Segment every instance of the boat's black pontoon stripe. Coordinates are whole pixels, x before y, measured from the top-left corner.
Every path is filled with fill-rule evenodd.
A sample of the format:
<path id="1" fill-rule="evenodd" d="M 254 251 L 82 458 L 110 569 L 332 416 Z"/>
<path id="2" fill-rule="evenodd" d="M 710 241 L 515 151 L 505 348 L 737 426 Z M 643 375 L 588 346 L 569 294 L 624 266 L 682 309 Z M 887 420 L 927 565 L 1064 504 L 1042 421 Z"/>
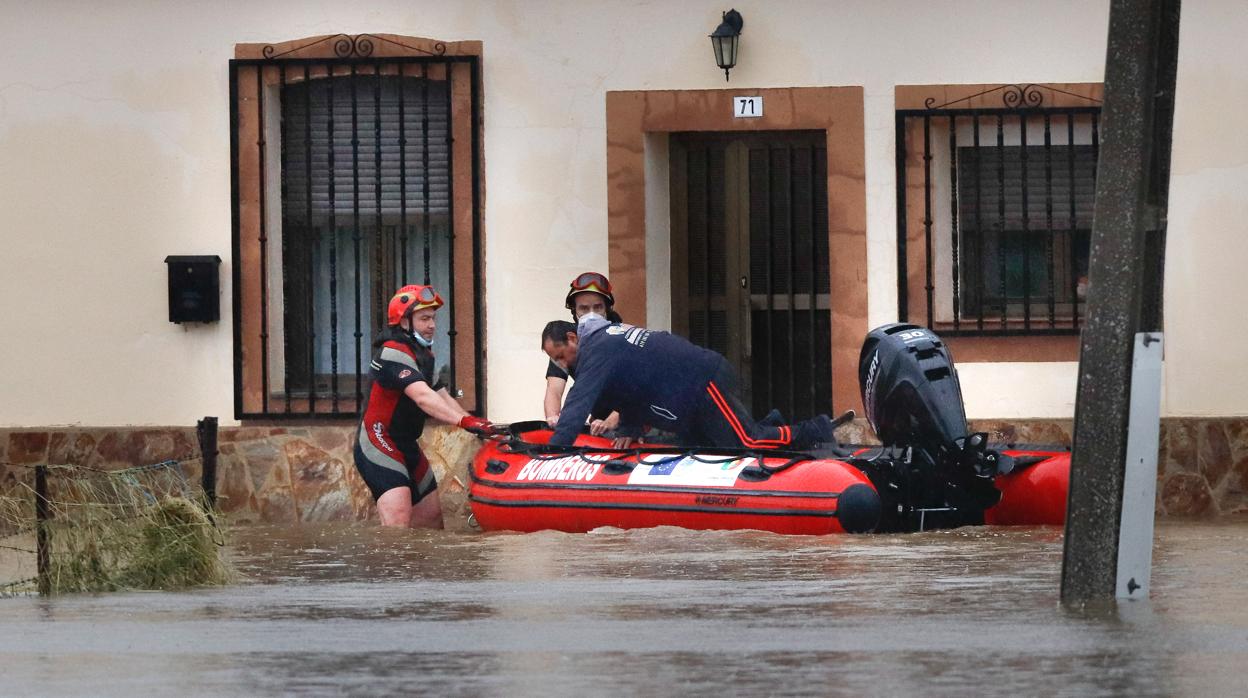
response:
<path id="1" fill-rule="evenodd" d="M 812 517 L 833 518 L 837 517 L 837 510 L 827 510 L 762 509 L 702 506 L 615 503 L 607 502 L 573 502 L 551 501 L 507 501 L 491 499 L 470 495 L 469 500 L 476 503 L 507 508 L 591 509 L 697 513 L 716 514 L 733 514 L 753 516 L 798 517 Z"/>
<path id="2" fill-rule="evenodd" d="M 1051 457 L 1071 453 L 1071 445 L 1056 444 L 1003 443 L 1005 444 L 990 443 L 986 445 L 989 450 L 1023 452 L 1048 452 Z"/>
<path id="3" fill-rule="evenodd" d="M 647 486 L 643 485 L 575 483 L 543 481 L 524 482 L 489 480 L 480 477 L 474 472 L 471 476 L 472 481 L 481 485 L 501 489 L 536 490 L 567 490 L 590 491 L 643 492 L 677 494 L 697 494 L 757 497 L 827 499 L 836 500 L 840 493 L 769 490 L 749 490 L 720 487 Z"/>

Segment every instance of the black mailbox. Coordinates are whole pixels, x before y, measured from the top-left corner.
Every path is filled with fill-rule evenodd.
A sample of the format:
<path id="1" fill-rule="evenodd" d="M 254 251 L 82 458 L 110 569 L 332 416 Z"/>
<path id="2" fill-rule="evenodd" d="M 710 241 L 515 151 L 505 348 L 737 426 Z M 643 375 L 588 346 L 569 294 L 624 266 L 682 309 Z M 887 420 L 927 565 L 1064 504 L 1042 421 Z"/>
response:
<path id="1" fill-rule="evenodd" d="M 214 322 L 220 319 L 219 288 L 219 267 L 221 259 L 216 255 L 172 255 L 165 258 L 168 269 L 169 319 L 173 323 L 196 322 Z"/>

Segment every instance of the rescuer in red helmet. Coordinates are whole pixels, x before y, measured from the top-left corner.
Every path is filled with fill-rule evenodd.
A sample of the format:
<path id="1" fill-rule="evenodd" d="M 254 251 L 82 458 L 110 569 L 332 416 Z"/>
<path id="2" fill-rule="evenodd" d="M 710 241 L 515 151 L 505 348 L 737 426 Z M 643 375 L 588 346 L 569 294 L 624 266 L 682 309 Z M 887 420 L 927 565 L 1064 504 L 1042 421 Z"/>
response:
<path id="1" fill-rule="evenodd" d="M 473 431 L 487 431 L 493 427 L 487 420 L 468 414 L 444 387 L 435 384 L 433 342 L 436 327 L 435 314 L 444 301 L 431 286 L 408 285 L 399 289 L 389 301 L 386 327 L 374 344 L 376 350 L 370 365 L 371 385 L 363 411 L 354 451 L 355 464 L 376 500 L 380 519 L 383 526 L 441 528 L 443 524 L 435 476 L 417 441 L 421 434 L 427 417 Z"/>

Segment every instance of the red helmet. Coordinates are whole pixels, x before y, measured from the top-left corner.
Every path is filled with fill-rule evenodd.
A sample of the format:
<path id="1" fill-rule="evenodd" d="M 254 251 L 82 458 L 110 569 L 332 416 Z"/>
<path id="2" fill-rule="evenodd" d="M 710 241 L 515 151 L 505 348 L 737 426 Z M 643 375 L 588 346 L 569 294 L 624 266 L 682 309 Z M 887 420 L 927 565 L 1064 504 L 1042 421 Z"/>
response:
<path id="1" fill-rule="evenodd" d="M 387 315 L 388 325 L 398 325 L 408 313 L 427 308 L 439 308 L 444 304 L 443 299 L 431 286 L 418 285 L 412 284 L 400 288 L 389 301 Z"/>
<path id="2" fill-rule="evenodd" d="M 609 308 L 614 305 L 614 299 L 610 282 L 605 275 L 595 272 L 586 272 L 579 275 L 571 282 L 569 291 L 565 300 L 566 309 L 575 310 L 574 296 L 581 293 L 588 292 L 599 294 L 605 299 L 606 304 Z"/>

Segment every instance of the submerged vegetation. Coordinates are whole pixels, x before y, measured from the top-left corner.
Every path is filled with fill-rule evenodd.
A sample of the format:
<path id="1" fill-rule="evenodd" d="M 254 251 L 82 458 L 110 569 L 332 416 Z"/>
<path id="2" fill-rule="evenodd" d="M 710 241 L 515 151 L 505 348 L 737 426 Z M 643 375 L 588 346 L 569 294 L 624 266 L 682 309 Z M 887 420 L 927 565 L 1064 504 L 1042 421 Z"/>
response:
<path id="1" fill-rule="evenodd" d="M 49 515 L 43 525 L 47 542 L 46 579 L 32 578 L 36 551 L 35 492 L 26 483 L 0 500 L 0 536 L 20 542 L 9 549 L 26 551 L 30 557 L 21 566 L 28 578 L 7 580 L 10 592 L 28 591 L 40 586 L 50 594 L 131 590 L 162 590 L 227 583 L 233 575 L 224 557 L 225 531 L 220 521 L 190 487 L 177 462 L 114 471 L 68 466 L 48 467 L 46 503 Z"/>

